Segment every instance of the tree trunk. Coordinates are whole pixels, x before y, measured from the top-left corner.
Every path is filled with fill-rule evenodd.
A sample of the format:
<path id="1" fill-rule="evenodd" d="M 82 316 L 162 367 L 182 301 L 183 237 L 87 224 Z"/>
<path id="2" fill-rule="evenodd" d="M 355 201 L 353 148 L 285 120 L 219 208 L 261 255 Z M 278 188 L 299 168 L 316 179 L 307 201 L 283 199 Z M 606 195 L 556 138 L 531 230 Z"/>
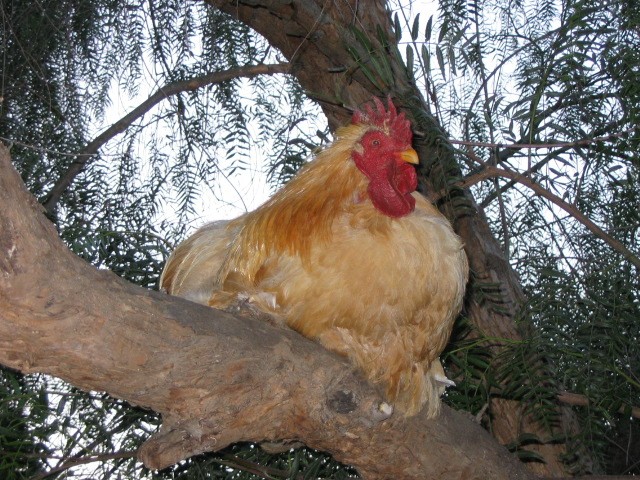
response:
<path id="1" fill-rule="evenodd" d="M 381 395 L 340 358 L 289 329 L 273 326 L 261 319 L 234 316 L 130 284 L 109 272 L 95 269 L 68 251 L 11 165 L 7 149 L 0 146 L 0 280 L 0 363 L 24 372 L 39 372 L 55 375 L 83 389 L 102 391 L 163 414 L 163 428 L 140 449 L 139 456 L 149 468 L 163 468 L 197 453 L 221 449 L 234 442 L 291 439 L 330 453 L 337 459 L 356 467 L 364 479 L 531 479 L 518 461 L 464 414 L 445 407 L 438 419 L 428 420 L 421 415 L 410 419 L 380 413 Z"/>
<path id="2" fill-rule="evenodd" d="M 290 61 L 293 73 L 311 98 L 318 101 L 327 117 L 332 130 L 341 125 L 348 123 L 352 109 L 370 101 L 373 96 L 393 95 L 396 104 L 402 106 L 420 134 L 416 139 L 416 148 L 422 161 L 430 162 L 436 157 L 441 167 L 433 169 L 422 181 L 433 191 L 440 191 L 442 182 L 434 177 L 438 174 L 459 172 L 445 134 L 430 115 L 428 106 L 400 60 L 388 10 L 384 0 L 334 2 L 329 0 L 284 1 L 273 0 L 205 0 L 242 21 L 261 34 Z M 468 296 L 467 313 L 474 325 L 487 337 L 520 341 L 524 335 L 517 328 L 514 320 L 524 298 L 520 282 L 490 229 L 486 219 L 469 193 L 464 191 L 461 198 L 474 213 L 460 216 L 452 214 L 453 208 L 445 204 L 442 209 L 448 214 L 457 232 L 463 239 L 473 275 L 470 290 L 482 282 L 500 285 L 498 293 L 504 314 L 498 314 L 487 306 L 473 300 L 473 292 Z M 550 437 L 550 431 L 522 415 L 522 406 L 519 402 L 491 399 L 492 433 L 503 445 L 513 442 L 524 432 L 532 433 L 543 439 Z M 359 49 L 363 64 L 372 65 L 376 52 L 389 62 L 392 78 L 379 76 L 373 84 L 345 46 L 356 48 L 361 44 L 352 33 L 354 29 L 360 30 L 373 47 L 373 52 Z M 546 464 L 530 463 L 530 468 L 539 475 L 562 476 L 564 472 L 558 457 L 566 451 L 562 444 L 528 446 L 544 458 Z M 494 345 L 494 352 L 499 354 L 500 346 Z"/>

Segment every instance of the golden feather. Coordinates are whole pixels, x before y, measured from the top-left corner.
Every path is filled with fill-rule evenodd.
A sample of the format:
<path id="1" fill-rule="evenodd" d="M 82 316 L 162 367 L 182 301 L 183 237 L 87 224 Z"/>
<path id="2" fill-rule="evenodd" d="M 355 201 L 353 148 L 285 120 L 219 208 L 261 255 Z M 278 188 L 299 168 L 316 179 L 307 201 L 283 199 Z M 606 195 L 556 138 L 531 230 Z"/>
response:
<path id="1" fill-rule="evenodd" d="M 230 222 L 220 222 L 207 225 L 178 247 L 169 258 L 160 284 L 169 293 L 223 309 L 240 294 L 249 296 L 259 308 L 276 315 L 300 333 L 321 343 L 327 348 L 351 359 L 373 383 L 383 385 L 388 400 L 406 416 L 414 415 L 426 405 L 427 416 L 435 416 L 439 410 L 444 374 L 438 358 L 447 342 L 455 319 L 461 308 L 468 271 L 467 260 L 460 241 L 448 222 L 422 195 L 413 192 L 416 203 L 413 213 L 395 219 L 379 212 L 367 198 L 368 180 L 350 158 L 365 133 L 376 127 L 359 124 L 339 129 L 336 141 L 262 206 Z"/>

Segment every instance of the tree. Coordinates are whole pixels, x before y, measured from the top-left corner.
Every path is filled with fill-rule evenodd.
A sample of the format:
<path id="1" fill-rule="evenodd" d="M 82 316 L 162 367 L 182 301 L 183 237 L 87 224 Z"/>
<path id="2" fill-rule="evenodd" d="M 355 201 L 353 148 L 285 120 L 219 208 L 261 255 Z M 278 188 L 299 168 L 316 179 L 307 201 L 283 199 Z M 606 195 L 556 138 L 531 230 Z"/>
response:
<path id="1" fill-rule="evenodd" d="M 578 398 L 581 403 L 596 401 L 601 413 L 607 412 L 609 420 L 620 409 L 631 413 L 637 393 L 637 374 L 631 366 L 637 364 L 638 352 L 632 344 L 638 333 L 631 320 L 637 315 L 637 258 L 631 251 L 638 227 L 636 210 L 625 208 L 620 199 L 637 202 L 637 156 L 630 154 L 637 139 L 631 126 L 635 124 L 634 69 L 633 49 L 624 47 L 637 41 L 632 30 L 637 13 L 628 8 L 619 18 L 623 27 L 618 38 L 605 28 L 600 29 L 598 48 L 606 49 L 607 58 L 601 71 L 583 62 L 579 77 L 583 91 L 578 99 L 573 91 L 577 80 L 565 70 L 576 64 L 583 54 L 578 47 L 583 47 L 588 33 L 594 30 L 588 18 L 607 24 L 614 21 L 608 6 L 587 10 L 580 4 L 567 4 L 562 12 L 560 29 L 544 31 L 540 26 L 550 22 L 551 16 L 537 15 L 523 26 L 513 18 L 507 23 L 516 33 L 509 35 L 500 32 L 493 37 L 485 29 L 477 4 L 470 5 L 469 12 L 460 13 L 461 6 L 455 3 L 442 2 L 443 17 L 438 42 L 425 50 L 418 42 L 419 18 L 408 22 L 412 45 L 408 45 L 405 65 L 397 49 L 397 35 L 401 29 L 398 17 L 393 25 L 383 2 L 372 2 L 365 10 L 356 3 L 330 4 L 326 2 L 234 2 L 214 1 L 215 6 L 246 23 L 266 37 L 269 43 L 280 50 L 289 63 L 271 66 L 273 72 L 285 68 L 294 74 L 303 89 L 321 105 L 332 129 L 349 117 L 349 108 L 360 104 L 373 96 L 391 94 L 411 116 L 420 135 L 416 145 L 424 163 L 423 180 L 426 189 L 448 214 L 465 242 L 474 274 L 467 312 L 468 322 L 461 321 L 460 330 L 449 355 L 450 364 L 464 380 L 459 391 L 476 393 L 458 399 L 475 415 L 484 420 L 498 439 L 525 455 L 539 455 L 547 461 L 546 467 L 533 463 L 534 469 L 547 474 L 557 474 L 562 470 L 556 455 L 565 448 L 547 440 L 563 425 L 556 399 Z M 71 23 L 60 22 L 68 29 L 58 29 L 62 33 L 73 32 L 78 41 L 77 48 L 82 53 L 63 64 L 69 69 L 61 72 L 50 63 L 56 56 L 56 42 L 41 42 L 53 51 L 27 52 L 36 63 L 51 68 L 52 75 L 78 91 L 87 86 L 75 80 L 85 68 L 80 59 L 89 59 L 89 89 L 103 89 L 99 94 L 87 97 L 104 99 L 111 77 L 98 67 L 100 54 L 108 57 L 122 45 L 96 52 L 95 38 L 101 36 L 105 46 L 110 35 L 101 29 L 100 19 L 112 21 L 117 25 L 131 29 L 124 32 L 131 36 L 123 65 L 134 66 L 142 53 L 135 48 L 143 39 L 142 14 L 149 14 L 152 54 L 164 67 L 168 86 L 175 87 L 174 108 L 170 112 L 184 141 L 178 161 L 171 165 L 156 146 L 152 146 L 154 171 L 150 176 L 162 189 L 167 186 L 166 178 L 174 173 L 183 206 L 190 206 L 194 191 L 194 175 L 207 177 L 206 167 L 199 163 L 195 173 L 187 161 L 206 147 L 214 147 L 217 141 L 210 133 L 216 130 L 194 120 L 194 111 L 202 115 L 205 103 L 194 96 L 185 95 L 183 90 L 200 86 L 213 79 L 206 72 L 227 71 L 246 75 L 249 70 L 239 66 L 240 59 L 251 65 L 264 55 L 257 46 L 261 44 L 240 24 L 234 23 L 214 10 L 200 5 L 197 10 L 204 16 L 216 16 L 216 20 L 202 23 L 212 32 L 215 28 L 217 43 L 203 46 L 220 54 L 190 65 L 188 54 L 193 48 L 185 43 L 177 26 L 188 32 L 194 29 L 193 12 L 174 4 L 161 5 L 150 4 L 147 10 L 123 8 L 117 4 L 100 8 L 88 4 L 65 19 L 74 19 Z M 53 161 L 56 156 L 50 153 L 34 159 L 34 150 L 15 148 L 14 158 L 30 190 L 42 199 L 52 217 L 56 217 L 63 238 L 96 264 L 108 265 L 126 277 L 145 285 L 151 285 L 161 261 L 152 249 L 165 250 L 164 244 L 153 241 L 148 228 L 139 228 L 157 209 L 158 190 L 145 191 L 129 181 L 136 162 L 130 136 L 115 183 L 118 187 L 118 196 L 104 190 L 112 189 L 113 181 L 103 188 L 95 180 L 100 172 L 87 173 L 86 169 L 105 168 L 93 157 L 77 156 L 73 163 Z M 2 122 L 9 135 L 34 143 L 44 134 L 60 143 L 50 142 L 56 149 L 94 154 L 95 148 L 84 147 L 86 132 L 82 124 L 63 123 L 69 131 L 60 133 L 53 117 L 44 118 L 34 103 L 18 104 L 17 92 L 7 87 L 4 96 Z M 575 332 L 578 339 L 586 338 L 585 331 L 604 321 L 599 304 L 610 306 L 611 316 L 608 323 L 604 323 L 606 334 L 598 337 L 598 345 L 589 344 L 590 374 L 608 370 L 615 372 L 614 379 L 626 390 L 624 394 L 606 395 L 604 387 L 594 393 L 586 385 L 557 378 L 558 372 L 564 375 L 577 370 L 571 357 L 577 355 L 579 342 L 555 349 L 551 354 L 533 357 L 533 353 Z M 549 221 L 548 215 L 558 216 L 558 209 L 545 210 L 535 198 L 515 190 L 515 185 L 524 185 L 561 207 L 575 207 L 569 213 L 579 220 L 589 219 L 581 211 L 596 219 L 612 219 L 607 233 L 600 229 L 597 234 L 620 252 L 620 256 L 612 254 L 610 249 L 589 237 L 566 235 L 567 243 L 549 248 L 545 243 L 556 237 L 556 229 L 570 229 L 583 235 L 577 223 Z M 496 48 L 495 37 L 511 47 L 512 56 L 518 53 L 522 64 L 516 72 L 522 72 L 523 95 L 512 101 L 497 88 L 493 96 L 488 93 L 488 82 L 500 69 L 491 70 L 485 66 L 487 49 Z M 226 118 L 221 119 L 235 135 L 235 146 L 246 144 L 236 133 L 247 132 L 244 110 L 229 83 L 215 88 L 216 96 L 223 102 Z M 18 32 L 41 34 L 48 29 L 28 22 L 49 22 L 64 10 L 59 6 L 44 15 L 5 15 L 13 33 L 4 37 L 12 41 L 19 38 Z M 567 187 L 560 182 L 566 173 L 556 173 L 554 162 L 578 162 L 578 159 L 595 172 L 605 171 L 612 182 L 599 182 L 598 176 L 583 175 L 579 181 Z M 265 108 L 270 113 L 262 118 L 265 135 L 278 129 L 267 126 L 288 123 L 291 127 L 300 122 L 301 93 L 299 86 L 288 84 L 293 116 L 279 121 L 273 109 Z M 282 153 L 272 167 L 273 176 L 286 175 L 299 160 L 301 151 L 294 148 L 312 140 L 305 137 L 279 145 Z M 46 100 L 59 102 L 50 109 L 60 118 L 67 119 L 84 110 L 77 97 L 68 92 L 52 91 Z M 584 276 L 584 265 L 592 258 L 600 258 L 603 265 L 624 265 L 623 274 L 616 277 L 616 289 L 612 293 L 601 287 L 603 282 L 609 283 L 613 277 L 591 272 L 588 278 Z M 455 75 L 456 68 L 463 69 L 466 75 L 480 81 L 477 91 L 462 89 L 458 97 L 445 95 L 444 75 Z M 582 470 L 603 468 L 601 459 L 594 455 L 598 447 L 574 445 L 568 450 L 580 460 L 572 463 Z M 521 157 L 522 145 L 545 143 L 550 136 L 554 141 L 567 140 L 548 155 L 533 163 L 530 156 Z M 365 465 L 364 457 L 356 459 L 340 446 L 333 452 L 359 467 L 359 471 L 373 476 L 382 474 L 384 465 Z M 152 444 L 157 449 L 146 448 L 147 459 L 182 459 L 170 442 Z M 453 132 L 460 130 L 468 149 L 466 156 L 455 153 L 436 117 Z M 490 189 L 480 186 L 475 193 L 484 196 L 489 215 L 485 216 L 468 190 L 461 188 L 491 177 Z M 520 280 L 510 265 L 505 251 L 515 253 L 516 266 L 530 277 L 524 277 L 525 293 Z M 119 218 L 101 207 L 106 201 L 121 201 L 123 215 Z M 21 86 L 28 85 L 35 92 L 43 90 L 32 86 L 44 76 L 17 73 L 15 78 L 30 79 Z M 573 145 L 581 148 L 598 146 L 594 155 L 568 155 Z M 579 417 L 568 420 L 583 426 L 599 425 L 595 414 L 587 421 Z M 562 388 L 557 383 L 582 393 L 579 397 L 558 396 Z M 611 335 L 613 319 L 624 325 L 621 338 Z M 331 405 L 338 409 L 350 407 L 350 398 L 338 398 Z M 404 474 L 421 468 L 426 463 L 417 460 L 404 468 Z M 581 318 L 593 318 L 591 322 L 567 322 L 574 312 L 580 312 Z M 263 93 L 267 88 L 262 77 L 255 77 L 254 88 Z M 428 42 L 434 29 L 433 17 L 426 24 L 425 38 Z M 596 112 L 596 105 L 608 107 L 603 115 L 585 116 L 585 111 Z M 419 78 L 432 105 L 424 102 L 417 87 Z M 202 451 L 204 446 L 196 441 L 189 443 L 188 453 Z M 527 212 L 523 221 L 512 222 L 508 217 L 523 210 Z M 164 425 L 171 425 L 176 416 L 168 415 L 166 407 L 157 406 L 165 414 Z M 570 301 L 553 303 L 554 292 L 563 292 Z M 429 68 L 432 55 L 436 58 L 442 77 Z M 596 352 L 624 352 L 616 361 Z M 73 191 L 64 193 L 64 182 L 76 178 Z M 574 287 L 563 285 L 569 274 L 579 278 Z M 457 462 L 461 476 L 467 474 L 469 462 Z M 513 466 L 504 460 L 502 475 L 511 475 Z M 100 243 L 92 242 L 94 229 L 103 233 Z M 115 18 L 123 14 L 129 16 L 130 22 L 115 23 Z M 455 99 L 449 110 L 443 106 L 443 97 Z M 501 235 L 503 246 L 497 243 L 491 231 L 491 227 Z M 326 441 L 304 437 L 309 443 L 324 446 Z M 565 190 L 554 194 L 542 186 L 545 182 L 553 188 Z M 574 204 L 562 203 L 562 194 L 569 199 L 576 194 Z M 563 321 L 549 325 L 550 312 Z M 483 144 L 489 144 L 488 154 L 476 153 Z M 27 369 L 24 360 L 15 359 L 13 365 Z M 502 147 L 501 140 L 510 136 L 510 147 Z M 479 98 L 484 98 L 482 109 L 473 108 Z M 475 451 L 469 442 L 461 442 L 460 447 Z M 92 107 L 101 112 L 105 105 L 97 102 Z M 52 189 L 52 172 L 60 179 Z M 501 184 L 497 177 L 507 177 L 511 182 Z M 186 429 L 168 429 L 173 436 Z M 368 392 L 355 397 L 370 399 L 372 394 Z M 7 62 L 18 73 L 23 67 Z M 49 89 L 58 88 L 63 82 L 53 82 Z M 616 140 L 611 147 L 600 147 L 610 140 Z M 488 472 L 479 470 L 474 473 L 480 478 Z M 527 443 L 540 443 L 528 449 L 522 447 Z M 19 118 L 30 129 L 14 123 Z M 172 232 L 173 238 L 183 235 L 183 231 Z M 498 208 L 492 213 L 493 200 L 497 200 Z M 234 437 L 230 433 L 228 437 L 239 441 L 247 436 Z M 571 259 L 572 252 L 586 257 Z M 632 421 L 628 428 L 637 430 L 637 424 Z M 471 453 L 465 453 L 466 458 L 476 461 Z M 437 467 L 438 463 L 431 459 L 427 464 Z M 450 422 L 443 418 L 439 428 Z M 575 438 L 579 440 L 581 431 L 577 429 Z M 16 6 L 6 12 L 19 12 Z M 145 399 L 143 405 L 156 405 Z M 282 127 L 280 133 L 293 131 Z M 108 139 L 111 133 L 105 132 L 103 139 Z M 464 114 L 456 116 L 456 107 Z M 597 202 L 601 202 L 605 208 L 597 208 Z M 520 139 L 514 136 L 519 127 Z M 137 232 L 128 238 L 127 231 Z M 461 429 L 458 420 L 451 422 Z M 271 437 L 248 437 L 254 440 Z M 510 59 L 505 53 L 502 63 Z M 523 169 L 522 159 L 529 161 Z M 439 468 L 450 468 L 451 462 Z M 24 43 L 16 42 L 24 51 Z M 546 176 L 539 175 L 547 167 Z M 7 265 L 14 265 L 8 256 Z M 331 428 L 327 427 L 326 434 L 330 436 Z M 586 195 L 584 185 L 590 185 Z M 356 384 L 349 379 L 350 388 Z M 265 96 L 262 105 L 268 105 Z M 214 445 L 203 443 L 209 449 Z M 158 90 L 168 94 L 166 88 Z M 463 434 L 457 429 L 461 441 Z M 11 231 L 8 226 L 2 232 Z M 592 379 L 598 375 L 586 375 Z M 499 106 L 509 101 L 506 107 Z"/>

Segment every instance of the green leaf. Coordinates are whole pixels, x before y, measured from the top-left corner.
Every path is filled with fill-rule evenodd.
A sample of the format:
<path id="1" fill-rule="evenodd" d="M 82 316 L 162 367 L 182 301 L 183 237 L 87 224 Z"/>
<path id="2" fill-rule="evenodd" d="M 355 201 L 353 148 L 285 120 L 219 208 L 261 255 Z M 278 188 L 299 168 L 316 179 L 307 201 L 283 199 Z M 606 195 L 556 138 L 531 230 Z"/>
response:
<path id="1" fill-rule="evenodd" d="M 394 30 L 396 42 L 400 41 L 402 37 L 402 30 L 398 14 L 398 12 L 397 11 L 394 15 Z"/>
<path id="2" fill-rule="evenodd" d="M 443 39 L 447 33 L 449 28 L 449 18 L 445 19 L 440 30 L 439 36 L 438 39 L 438 43 L 441 43 Z"/>
<path id="3" fill-rule="evenodd" d="M 289 469 L 289 480 L 295 480 L 300 470 L 300 464 L 303 451 L 301 448 L 295 451 L 292 464 Z"/>
<path id="4" fill-rule="evenodd" d="M 456 73 L 456 63 L 455 52 L 452 46 L 447 47 L 447 54 L 452 73 L 455 77 Z"/>
<path id="5" fill-rule="evenodd" d="M 411 37 L 414 42 L 417 40 L 419 33 L 419 23 L 420 13 L 418 13 L 415 18 L 411 29 Z"/>
<path id="6" fill-rule="evenodd" d="M 352 26 L 351 29 L 352 32 L 365 51 L 370 54 L 375 50 L 367 34 L 360 29 L 355 26 Z"/>
<path id="7" fill-rule="evenodd" d="M 430 54 L 427 47 L 423 44 L 421 47 L 421 53 L 425 70 L 425 74 L 429 75 L 430 71 L 430 64 L 431 60 L 430 58 Z"/>
<path id="8" fill-rule="evenodd" d="M 427 24 L 425 28 L 425 42 L 429 42 L 431 37 L 433 25 L 433 15 L 431 15 L 428 20 Z"/>
<path id="9" fill-rule="evenodd" d="M 407 74 L 408 72 L 410 78 L 414 78 L 414 51 L 412 46 L 407 44 L 406 48 L 407 68 Z"/>
<path id="10" fill-rule="evenodd" d="M 304 477 L 304 480 L 311 480 L 316 479 L 321 466 L 322 459 L 318 458 L 313 462 L 309 468 L 305 473 Z"/>
<path id="11" fill-rule="evenodd" d="M 463 28 L 457 30 L 456 32 L 450 40 L 450 45 L 455 45 L 463 36 L 468 27 L 464 26 Z"/>
<path id="12" fill-rule="evenodd" d="M 523 462 L 534 462 L 545 463 L 544 457 L 536 452 L 531 451 L 529 450 L 519 449 L 515 451 L 516 456 Z"/>
<path id="13" fill-rule="evenodd" d="M 436 47 L 436 55 L 437 59 L 443 78 L 447 79 L 446 78 L 445 64 L 444 57 L 442 51 L 442 50 L 439 45 L 437 46 Z"/>

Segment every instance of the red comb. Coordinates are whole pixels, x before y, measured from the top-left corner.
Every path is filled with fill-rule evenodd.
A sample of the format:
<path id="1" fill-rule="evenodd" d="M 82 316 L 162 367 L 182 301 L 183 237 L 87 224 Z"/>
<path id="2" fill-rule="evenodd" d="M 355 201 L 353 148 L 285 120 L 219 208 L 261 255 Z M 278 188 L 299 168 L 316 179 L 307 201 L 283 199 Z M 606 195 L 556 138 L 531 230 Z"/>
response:
<path id="1" fill-rule="evenodd" d="M 356 110 L 353 115 L 352 119 L 352 123 L 357 124 L 370 124 L 388 132 L 389 134 L 394 136 L 400 142 L 407 144 L 411 144 L 412 135 L 410 123 L 405 117 L 404 113 L 398 114 L 395 106 L 389 96 L 387 100 L 388 106 L 388 111 L 385 107 L 382 101 L 378 98 L 374 96 L 373 100 L 375 109 L 369 104 L 364 106 L 363 110 Z"/>

